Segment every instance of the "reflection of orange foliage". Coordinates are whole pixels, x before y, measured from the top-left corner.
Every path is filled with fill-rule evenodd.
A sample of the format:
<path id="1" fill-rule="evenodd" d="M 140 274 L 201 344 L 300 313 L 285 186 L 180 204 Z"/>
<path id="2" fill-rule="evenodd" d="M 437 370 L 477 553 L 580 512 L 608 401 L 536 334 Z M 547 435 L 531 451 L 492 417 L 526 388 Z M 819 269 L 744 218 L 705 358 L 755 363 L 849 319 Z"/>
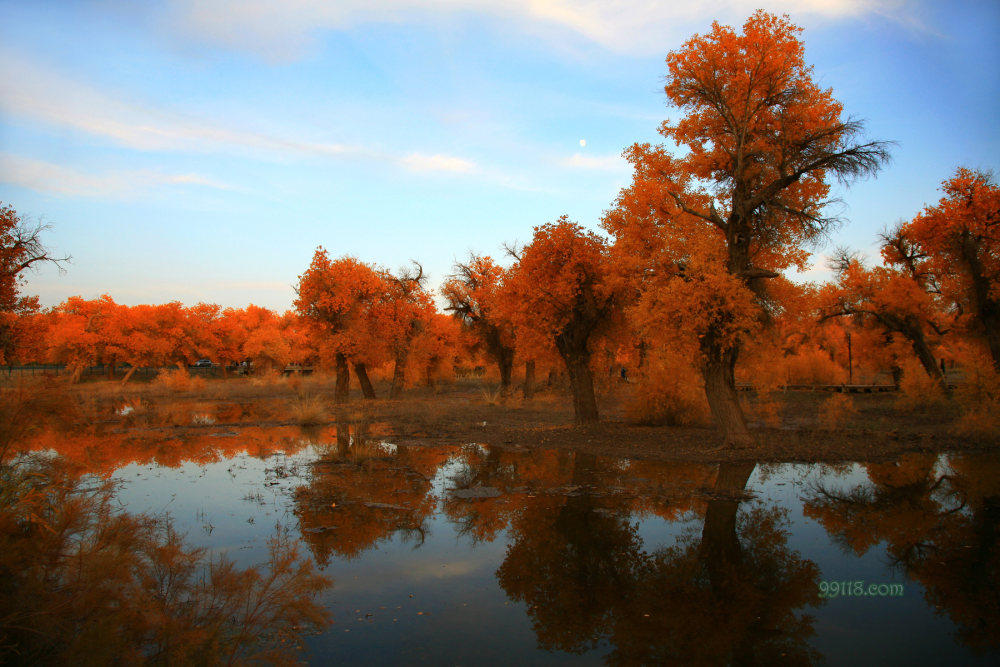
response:
<path id="1" fill-rule="evenodd" d="M 1000 217 L 996 214 L 1000 207 L 1000 189 L 991 173 L 959 167 L 954 175 L 942 184 L 944 195 L 936 205 L 928 206 L 910 222 L 901 226 L 897 233 L 904 243 L 887 247 L 884 252 L 885 260 L 903 265 L 912 265 L 917 272 L 923 274 L 960 314 L 959 323 L 965 330 L 986 343 L 995 370 L 1000 371 L 1000 232 Z"/>
<path id="2" fill-rule="evenodd" d="M 897 463 L 869 464 L 867 468 L 871 483 L 845 492 L 833 492 L 820 488 L 805 503 L 804 514 L 820 521 L 835 539 L 862 554 L 878 542 L 885 540 L 890 558 L 925 587 L 927 602 L 950 615 L 958 625 L 958 638 L 974 648 L 1000 648 L 1000 610 L 996 598 L 1000 565 L 1000 459 L 994 454 L 950 457 L 948 469 L 940 470 L 936 456 L 916 454 L 904 457 Z"/>
<path id="3" fill-rule="evenodd" d="M 741 493 L 753 464 L 722 466 L 694 466 L 669 477 L 666 486 L 689 477 L 692 484 L 711 478 L 713 490 L 720 496 L 707 501 L 701 541 L 692 533 L 672 547 L 646 553 L 624 505 L 602 493 L 600 484 L 525 507 L 511 527 L 511 543 L 496 576 L 509 596 L 526 604 L 540 646 L 550 650 L 583 651 L 606 639 L 615 648 L 607 659 L 610 664 L 733 664 L 745 660 L 753 664 L 808 664 L 817 656 L 806 642 L 812 633 L 812 619 L 799 610 L 817 602 L 818 567 L 786 548 L 782 512 L 757 508 L 740 516 L 736 494 Z M 574 482 L 594 482 L 606 473 L 594 456 L 575 460 Z M 655 476 L 654 470 L 643 467 L 634 473 Z"/>
<path id="4" fill-rule="evenodd" d="M 430 479 L 452 452 L 446 448 L 397 447 L 394 452 L 376 443 L 355 437 L 347 446 L 339 447 L 337 453 L 314 463 L 311 482 L 295 491 L 296 514 L 300 522 L 303 541 L 307 543 L 320 565 L 326 565 L 332 552 L 344 558 L 352 558 L 397 533 L 422 541 L 425 521 L 434 511 L 437 501 L 430 494 Z"/>
<path id="5" fill-rule="evenodd" d="M 270 541 L 268 567 L 240 570 L 224 558 L 207 558 L 205 551 L 188 547 L 166 519 L 128 514 L 115 508 L 111 484 L 88 490 L 58 462 L 34 460 L 0 468 L 4 483 L 0 490 L 0 567 L 6 583 L 0 589 L 0 662 L 14 664 L 261 664 L 292 664 L 304 631 L 326 626 L 329 614 L 312 600 L 332 583 L 316 572 L 311 561 L 299 557 L 296 546 L 280 536 Z"/>
<path id="6" fill-rule="evenodd" d="M 81 471 L 107 476 L 122 467 L 131 464 L 147 465 L 154 463 L 161 466 L 176 467 L 186 462 L 205 464 L 227 459 L 245 453 L 258 458 L 265 458 L 279 451 L 291 454 L 301 450 L 306 444 L 299 427 L 284 426 L 280 427 L 241 427 L 238 435 L 230 432 L 186 433 L 178 435 L 167 435 L 157 430 L 128 433 L 109 431 L 95 427 L 75 430 L 69 433 L 48 429 L 41 431 L 22 443 L 26 449 L 37 451 L 51 450 L 80 467 Z"/>

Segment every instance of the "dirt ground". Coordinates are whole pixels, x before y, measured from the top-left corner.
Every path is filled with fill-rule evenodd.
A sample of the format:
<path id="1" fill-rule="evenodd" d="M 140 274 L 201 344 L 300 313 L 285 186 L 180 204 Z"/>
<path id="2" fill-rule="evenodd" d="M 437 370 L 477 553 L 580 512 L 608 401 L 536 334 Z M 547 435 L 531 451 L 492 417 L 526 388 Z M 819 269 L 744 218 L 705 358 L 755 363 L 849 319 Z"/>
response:
<path id="1" fill-rule="evenodd" d="M 437 400 L 410 398 L 397 404 L 378 402 L 364 408 L 375 416 L 388 422 L 397 443 L 476 443 L 515 448 L 566 448 L 604 455 L 642 459 L 698 461 L 812 462 L 869 461 L 893 459 L 906 452 L 931 452 L 993 450 L 1000 442 L 997 433 L 975 438 L 958 436 L 954 428 L 956 409 L 946 405 L 927 411 L 900 410 L 898 393 L 850 394 L 858 413 L 845 419 L 834 431 L 821 426 L 819 416 L 823 403 L 833 395 L 823 391 L 792 391 L 781 393 L 780 423 L 775 426 L 749 420 L 755 444 L 744 448 L 726 447 L 720 435 L 711 427 L 681 426 L 638 426 L 625 423 L 622 405 L 632 387 L 613 388 L 598 399 L 603 419 L 599 425 L 574 426 L 570 396 L 546 393 L 529 401 L 514 396 L 491 404 L 461 391 L 440 395 Z M 747 405 L 752 408 L 755 397 L 748 392 Z"/>
<path id="2" fill-rule="evenodd" d="M 726 447 L 718 433 L 709 426 L 641 426 L 625 423 L 623 406 L 638 385 L 613 382 L 601 388 L 598 399 L 602 422 L 596 425 L 574 426 L 571 398 L 565 390 L 545 389 L 528 401 L 518 391 L 504 398 L 494 384 L 473 379 L 444 383 L 435 388 L 411 388 L 399 400 L 365 400 L 354 391 L 346 407 L 333 404 L 333 383 L 316 378 L 253 384 L 241 379 L 211 381 L 199 388 L 180 392 L 151 384 L 122 388 L 115 383 L 87 383 L 74 389 L 80 401 L 95 406 L 105 415 L 123 400 L 160 404 L 188 400 L 221 407 L 227 404 L 245 406 L 234 422 L 246 426 L 305 423 L 302 406 L 309 406 L 309 423 L 321 425 L 360 420 L 382 423 L 386 439 L 397 444 L 423 445 L 476 443 L 509 448 L 565 448 L 604 455 L 640 459 L 696 461 L 812 462 L 873 461 L 894 459 L 902 453 L 991 450 L 1000 444 L 998 433 L 985 433 L 973 438 L 956 435 L 958 410 L 951 402 L 920 410 L 904 409 L 898 392 L 849 394 L 855 411 L 842 418 L 835 429 L 823 428 L 820 418 L 824 403 L 836 394 L 822 391 L 790 391 L 774 394 L 781 407 L 770 425 L 753 419 L 756 396 L 746 391 L 745 400 L 755 444 L 740 448 Z M 388 387 L 375 385 L 379 396 L 386 396 Z M 179 425 L 174 428 L 197 429 L 196 425 Z"/>

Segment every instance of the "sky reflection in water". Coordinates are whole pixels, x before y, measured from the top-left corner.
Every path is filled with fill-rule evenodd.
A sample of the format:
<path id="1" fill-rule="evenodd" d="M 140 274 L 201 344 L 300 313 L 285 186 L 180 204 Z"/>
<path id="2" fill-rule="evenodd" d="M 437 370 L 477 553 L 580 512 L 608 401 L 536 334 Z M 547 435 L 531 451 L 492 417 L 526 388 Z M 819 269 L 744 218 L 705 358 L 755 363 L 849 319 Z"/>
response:
<path id="1" fill-rule="evenodd" d="M 327 632 L 309 639 L 312 660 L 494 664 L 602 663 L 721 664 L 728 662 L 819 664 L 995 664 L 998 657 L 997 527 L 1000 516 L 999 457 L 909 455 L 894 463 L 827 465 L 714 465 L 620 460 L 552 450 L 534 452 L 480 447 L 398 447 L 384 442 L 378 424 L 343 424 L 307 432 L 295 427 L 225 429 L 196 441 L 123 448 L 118 463 L 108 442 L 97 461 L 87 447 L 69 447 L 71 457 L 93 459 L 96 471 L 123 481 L 118 497 L 130 512 L 167 512 L 191 543 L 224 553 L 241 565 L 260 563 L 276 525 L 301 542 L 335 584 L 321 598 L 335 618 Z M 856 590 L 856 583 L 903 587 L 903 595 L 821 597 L 821 590 Z M 170 452 L 197 452 L 192 462 Z"/>

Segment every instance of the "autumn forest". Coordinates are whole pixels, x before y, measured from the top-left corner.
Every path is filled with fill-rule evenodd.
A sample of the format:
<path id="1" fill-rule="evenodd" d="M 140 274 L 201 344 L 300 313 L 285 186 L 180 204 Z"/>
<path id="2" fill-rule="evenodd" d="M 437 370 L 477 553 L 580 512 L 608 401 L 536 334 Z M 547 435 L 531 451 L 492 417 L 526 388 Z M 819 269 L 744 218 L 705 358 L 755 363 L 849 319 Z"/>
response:
<path id="1" fill-rule="evenodd" d="M 821 567 L 788 544 L 787 511 L 747 500 L 755 464 L 796 461 L 820 465 L 834 477 L 854 460 L 873 485 L 868 491 L 809 486 L 801 510 L 858 560 L 884 541 L 904 580 L 926 586 L 968 647 L 995 652 L 995 572 L 976 597 L 946 574 L 945 560 L 964 572 L 958 542 L 969 539 L 982 548 L 982 565 L 997 558 L 996 479 L 977 473 L 972 456 L 993 451 L 1000 428 L 1000 187 L 991 171 L 963 165 L 941 165 L 940 192 L 927 192 L 924 210 L 910 220 L 887 221 L 879 237 L 881 258 L 866 258 L 851 248 L 836 248 L 825 283 L 790 280 L 844 221 L 830 207 L 833 189 L 892 170 L 893 142 L 876 138 L 812 75 L 799 26 L 759 10 L 739 30 L 717 23 L 667 55 L 664 92 L 674 113 L 658 127 L 664 144 L 635 143 L 623 150 L 633 175 L 599 220 L 539 220 L 530 241 L 461 257 L 434 290 L 419 258 L 396 270 L 323 244 L 294 281 L 296 297 L 291 310 L 179 303 L 124 305 L 108 294 L 43 308 L 30 291 L 31 268 L 53 263 L 72 274 L 73 263 L 58 253 L 59 226 L 34 223 L 9 203 L 0 205 L 0 467 L 3 486 L 0 525 L 0 655 L 39 665 L 74 659 L 186 664 L 208 654 L 230 664 L 291 661 L 309 632 L 326 633 L 332 613 L 315 601 L 347 575 L 321 571 L 403 539 L 414 550 L 424 543 L 437 507 L 435 477 L 457 469 L 439 515 L 475 546 L 510 535 L 496 578 L 509 600 L 523 605 L 538 648 L 571 654 L 604 649 L 607 664 L 769 664 L 795 655 L 797 665 L 817 662 L 812 619 L 796 610 L 817 601 Z M 284 493 L 303 540 L 278 527 L 252 566 L 191 546 L 165 517 L 114 509 L 116 469 L 219 465 L 263 466 L 267 487 Z M 645 552 L 636 520 L 677 521 L 694 516 L 703 523 L 668 548 Z M 298 487 L 286 457 L 304 457 L 311 447 L 323 452 Z M 946 474 L 936 456 L 965 451 Z M 119 628 L 114 642 L 103 643 L 101 628 Z"/>

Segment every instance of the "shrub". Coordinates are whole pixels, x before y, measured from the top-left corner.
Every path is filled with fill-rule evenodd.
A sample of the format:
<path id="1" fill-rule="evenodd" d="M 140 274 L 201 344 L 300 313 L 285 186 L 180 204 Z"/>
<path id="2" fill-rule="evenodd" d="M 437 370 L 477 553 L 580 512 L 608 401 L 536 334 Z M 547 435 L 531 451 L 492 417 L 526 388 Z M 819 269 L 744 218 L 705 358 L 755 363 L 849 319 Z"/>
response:
<path id="1" fill-rule="evenodd" d="M 1000 429 L 1000 374 L 994 371 L 989 360 L 985 358 L 969 360 L 973 362 L 965 369 L 965 382 L 957 387 L 955 397 L 962 414 L 955 425 L 955 431 L 960 435 L 973 438 L 996 439 Z"/>
<path id="2" fill-rule="evenodd" d="M 650 362 L 624 405 L 625 419 L 629 424 L 682 426 L 691 425 L 707 425 L 710 421 L 710 413 L 700 374 L 685 360 L 679 355 L 665 355 L 664 358 Z"/>
<path id="3" fill-rule="evenodd" d="M 903 410 L 918 412 L 927 412 L 943 408 L 947 401 L 943 390 L 939 383 L 929 376 L 919 363 L 915 360 L 908 360 L 902 365 L 903 372 L 900 384 L 901 395 L 897 402 L 898 407 Z"/>
<path id="4" fill-rule="evenodd" d="M 206 385 L 204 378 L 191 376 L 186 369 L 165 369 L 158 374 L 153 383 L 156 386 L 175 392 L 195 391 L 203 389 Z"/>

